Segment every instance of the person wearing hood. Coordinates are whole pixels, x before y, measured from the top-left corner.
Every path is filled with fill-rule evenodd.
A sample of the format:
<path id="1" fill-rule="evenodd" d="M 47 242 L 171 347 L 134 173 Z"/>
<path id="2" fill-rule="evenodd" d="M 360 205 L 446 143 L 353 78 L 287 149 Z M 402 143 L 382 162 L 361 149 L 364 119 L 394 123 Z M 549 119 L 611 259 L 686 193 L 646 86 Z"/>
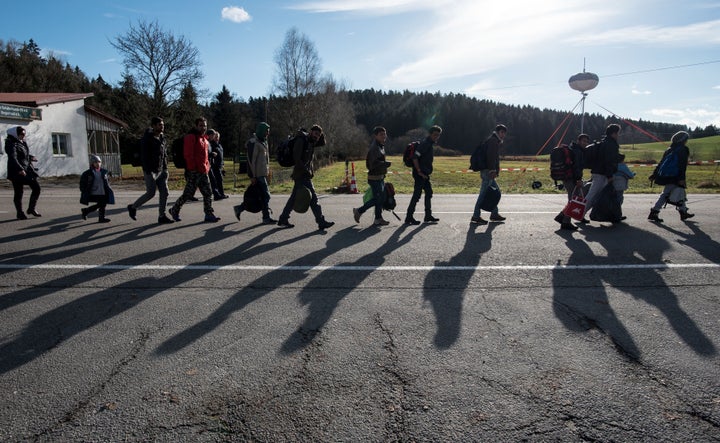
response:
<path id="1" fill-rule="evenodd" d="M 679 188 L 686 189 L 686 172 L 689 156 L 689 149 L 686 145 L 690 135 L 684 131 L 679 131 L 672 136 L 671 141 L 671 145 L 664 153 L 662 159 L 658 164 L 649 179 L 653 182 L 665 186 L 663 190 L 655 204 L 651 209 L 648 220 L 660 223 L 664 221 L 659 216 L 660 211 L 667 203 L 671 201 L 671 194 Z M 685 197 L 679 201 L 674 203 L 682 221 L 692 218 L 695 214 L 689 213 L 686 203 L 686 194 Z M 671 156 L 675 156 L 674 161 L 676 170 L 672 172 L 672 175 L 666 175 L 666 171 L 662 171 L 662 166 L 665 160 Z"/>
<path id="2" fill-rule="evenodd" d="M 7 129 L 7 137 L 5 141 L 5 151 L 8 156 L 7 177 L 12 182 L 14 191 L 14 203 L 16 210 L 17 219 L 21 220 L 28 219 L 22 208 L 22 201 L 24 190 L 24 186 L 29 186 L 31 190 L 31 195 L 26 213 L 40 218 L 41 214 L 36 210 L 36 206 L 41 190 L 37 179 L 38 175 L 36 170 L 32 163 L 37 161 L 36 157 L 30 154 L 28 145 L 25 139 L 26 132 L 24 127 L 18 126 Z"/>
<path id="3" fill-rule="evenodd" d="M 107 223 L 111 220 L 105 217 L 105 211 L 107 204 L 114 204 L 115 201 L 113 192 L 109 184 L 108 175 L 108 170 L 101 167 L 102 161 L 98 155 L 92 155 L 90 158 L 90 167 L 81 176 L 79 185 L 81 193 L 80 203 L 86 205 L 93 201 L 95 204 L 86 208 L 81 209 L 82 220 L 87 220 L 87 216 L 94 211 L 98 210 L 98 223 Z"/>
<path id="4" fill-rule="evenodd" d="M 268 136 L 270 132 L 270 126 L 264 122 L 259 122 L 255 132 L 251 137 L 246 144 L 248 163 L 248 173 L 251 182 L 251 186 L 258 186 L 262 199 L 262 220 L 263 224 L 274 224 L 278 221 L 271 218 L 269 206 L 270 196 L 267 178 L 269 174 L 269 155 Z M 241 213 L 245 210 L 245 202 L 234 207 L 235 215 L 239 222 L 241 217 Z"/>

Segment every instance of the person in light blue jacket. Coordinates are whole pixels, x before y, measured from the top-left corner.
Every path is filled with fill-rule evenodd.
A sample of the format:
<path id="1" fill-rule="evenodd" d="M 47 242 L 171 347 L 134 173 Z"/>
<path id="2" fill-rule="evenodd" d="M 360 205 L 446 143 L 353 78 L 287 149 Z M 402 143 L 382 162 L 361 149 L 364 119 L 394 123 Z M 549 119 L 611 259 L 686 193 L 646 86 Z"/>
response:
<path id="1" fill-rule="evenodd" d="M 624 191 L 629 188 L 629 180 L 634 178 L 636 174 L 635 172 L 631 171 L 624 161 L 626 155 L 622 154 L 619 154 L 619 158 L 617 170 L 613 178 L 613 185 L 616 192 L 617 200 L 620 205 L 622 205 L 624 201 Z"/>

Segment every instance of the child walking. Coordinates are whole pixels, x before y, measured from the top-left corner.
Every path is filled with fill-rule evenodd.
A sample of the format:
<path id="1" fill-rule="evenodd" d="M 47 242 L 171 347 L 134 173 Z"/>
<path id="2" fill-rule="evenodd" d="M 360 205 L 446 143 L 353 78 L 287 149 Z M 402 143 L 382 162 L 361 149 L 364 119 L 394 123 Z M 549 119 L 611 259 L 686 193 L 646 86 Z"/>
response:
<path id="1" fill-rule="evenodd" d="M 98 222 L 103 224 L 111 221 L 105 217 L 106 204 L 115 204 L 113 191 L 110 187 L 108 177 L 108 170 L 101 168 L 102 160 L 96 155 L 92 155 L 90 159 L 90 168 L 83 173 L 80 178 L 81 204 L 87 205 L 91 202 L 95 203 L 94 205 L 81 209 L 82 219 L 87 221 L 87 215 L 98 209 Z"/>

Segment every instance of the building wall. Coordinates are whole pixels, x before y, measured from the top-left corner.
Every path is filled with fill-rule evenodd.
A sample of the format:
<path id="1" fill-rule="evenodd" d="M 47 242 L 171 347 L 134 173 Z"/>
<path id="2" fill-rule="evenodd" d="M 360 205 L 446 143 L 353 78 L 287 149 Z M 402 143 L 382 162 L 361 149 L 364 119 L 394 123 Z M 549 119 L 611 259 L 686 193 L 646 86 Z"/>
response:
<path id="1" fill-rule="evenodd" d="M 52 177 L 70 175 L 78 175 L 88 168 L 88 147 L 85 112 L 83 99 L 61 103 L 57 103 L 40 106 L 42 110 L 42 120 L 31 122 L 1 118 L 0 123 L 0 132 L 3 148 L 0 157 L 0 178 L 7 178 L 7 155 L 4 149 L 8 129 L 14 126 L 23 126 L 26 130 L 26 138 L 31 154 L 38 158 L 36 165 L 41 177 Z M 53 155 L 52 144 L 52 133 L 67 134 L 69 142 L 69 151 L 67 156 L 59 156 Z"/>

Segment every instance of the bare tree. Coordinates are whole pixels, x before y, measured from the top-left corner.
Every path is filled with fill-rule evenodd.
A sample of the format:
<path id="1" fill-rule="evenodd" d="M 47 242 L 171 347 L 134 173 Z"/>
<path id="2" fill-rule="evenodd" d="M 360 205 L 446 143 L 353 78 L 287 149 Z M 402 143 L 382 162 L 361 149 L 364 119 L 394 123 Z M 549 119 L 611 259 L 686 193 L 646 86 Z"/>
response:
<path id="1" fill-rule="evenodd" d="M 320 85 L 321 62 L 314 44 L 308 37 L 300 32 L 297 28 L 294 27 L 287 31 L 283 45 L 277 50 L 274 59 L 277 71 L 274 81 L 275 90 L 279 95 L 294 98 L 318 92 Z"/>
<path id="2" fill-rule="evenodd" d="M 140 20 L 136 26 L 131 25 L 129 30 L 123 35 L 116 37 L 115 41 L 110 42 L 124 57 L 123 63 L 126 70 L 135 74 L 138 83 L 142 90 L 153 97 L 153 107 L 152 112 L 162 115 L 169 105 L 173 103 L 180 97 L 180 93 L 187 84 L 196 85 L 203 77 L 198 49 L 182 35 L 178 37 L 169 32 L 162 29 L 157 21 L 149 22 Z"/>

